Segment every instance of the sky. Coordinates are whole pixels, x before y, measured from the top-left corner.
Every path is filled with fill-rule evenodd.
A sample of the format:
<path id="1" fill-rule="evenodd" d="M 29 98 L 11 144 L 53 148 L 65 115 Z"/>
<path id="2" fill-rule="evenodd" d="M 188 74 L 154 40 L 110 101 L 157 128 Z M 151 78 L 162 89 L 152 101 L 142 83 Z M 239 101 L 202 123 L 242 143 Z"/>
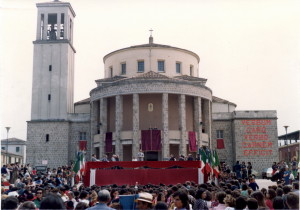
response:
<path id="1" fill-rule="evenodd" d="M 166 0 L 69 0 L 76 14 L 74 22 L 74 46 L 77 52 L 75 56 L 75 87 L 74 102 L 88 98 L 90 90 L 96 87 L 95 80 L 103 78 L 103 57 L 110 52 L 130 46 L 148 43 L 149 30 L 153 29 L 154 43 L 169 45 L 193 51 L 201 57 L 199 65 L 200 77 L 208 79 L 206 85 L 213 90 L 213 95 L 230 101 L 238 105 L 236 110 L 276 110 L 278 119 L 278 135 L 286 134 L 283 125 L 289 125 L 288 132 L 292 132 L 300 129 L 300 1 L 294 0 Z M 33 53 L 33 43 L 36 33 L 37 12 L 36 3 L 48 1 L 42 0 L 0 0 L 0 102 L 0 124 L 1 138 L 5 139 L 7 135 L 5 127 L 10 126 L 9 138 L 14 137 L 26 140 L 27 121 L 30 121 L 31 107 Z"/>

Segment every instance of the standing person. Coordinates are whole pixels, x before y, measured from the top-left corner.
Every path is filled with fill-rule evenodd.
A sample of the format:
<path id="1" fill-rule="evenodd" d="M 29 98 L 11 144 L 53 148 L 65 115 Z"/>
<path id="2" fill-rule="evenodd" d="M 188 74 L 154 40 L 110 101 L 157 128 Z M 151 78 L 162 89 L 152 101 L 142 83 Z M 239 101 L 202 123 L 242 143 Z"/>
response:
<path id="1" fill-rule="evenodd" d="M 266 198 L 266 202 L 265 202 L 269 209 L 271 210 L 275 209 L 273 207 L 273 201 L 276 196 L 276 193 L 274 189 L 269 189 L 266 196 L 267 200 Z"/>
<path id="2" fill-rule="evenodd" d="M 143 149 L 140 149 L 137 155 L 137 160 L 140 161 L 144 161 L 144 154 L 142 150 Z"/>
<path id="3" fill-rule="evenodd" d="M 277 163 L 275 162 L 273 162 L 272 169 L 272 177 L 274 175 L 278 168 Z"/>
<path id="4" fill-rule="evenodd" d="M 237 161 L 234 167 L 234 172 L 236 173 L 236 177 L 239 178 L 241 178 L 241 166 L 239 162 L 240 161 Z"/>
<path id="5" fill-rule="evenodd" d="M 169 162 L 170 161 L 176 161 L 176 159 L 172 153 L 170 156 Z"/>
<path id="6" fill-rule="evenodd" d="M 247 167 L 245 163 L 246 162 L 242 162 L 241 167 L 242 174 L 242 178 L 245 179 L 247 176 Z"/>
<path id="7" fill-rule="evenodd" d="M 7 173 L 6 165 L 3 165 L 1 169 L 1 174 L 3 175 L 7 175 L 8 171 Z"/>
<path id="8" fill-rule="evenodd" d="M 194 159 L 192 155 L 193 154 L 189 154 L 187 160 L 189 161 L 193 161 Z"/>
<path id="9" fill-rule="evenodd" d="M 184 155 L 180 155 L 179 159 L 177 160 L 181 161 L 184 161 L 185 159 Z"/>
<path id="10" fill-rule="evenodd" d="M 93 153 L 92 156 L 91 161 L 95 162 L 98 161 L 99 161 L 96 157 L 95 153 L 94 155 Z"/>
<path id="11" fill-rule="evenodd" d="M 247 166 L 248 178 L 252 173 L 252 166 L 251 162 L 248 162 Z"/>
<path id="12" fill-rule="evenodd" d="M 250 179 L 249 187 L 251 187 L 253 191 L 257 191 L 255 190 L 259 189 L 259 187 L 255 181 L 255 179 L 253 178 Z"/>
<path id="13" fill-rule="evenodd" d="M 284 185 L 289 185 L 290 183 L 290 172 L 286 166 L 284 173 L 283 174 L 284 181 Z"/>
<path id="14" fill-rule="evenodd" d="M 295 179 L 297 176 L 297 159 L 295 156 L 292 160 L 291 164 L 292 166 L 292 173 Z"/>
<path id="15" fill-rule="evenodd" d="M 176 207 L 175 210 L 188 210 L 190 209 L 189 204 L 189 199 L 187 193 L 186 193 L 182 191 L 178 191 L 173 194 L 173 195 L 175 207 Z"/>
<path id="16" fill-rule="evenodd" d="M 208 210 L 207 204 L 205 200 L 204 200 L 206 197 L 206 189 L 202 188 L 200 188 L 197 192 L 195 196 L 196 201 L 195 202 L 193 208 L 193 210 Z"/>
<path id="17" fill-rule="evenodd" d="M 107 155 L 103 155 L 103 158 L 100 160 L 103 162 L 109 162 L 108 157 Z"/>

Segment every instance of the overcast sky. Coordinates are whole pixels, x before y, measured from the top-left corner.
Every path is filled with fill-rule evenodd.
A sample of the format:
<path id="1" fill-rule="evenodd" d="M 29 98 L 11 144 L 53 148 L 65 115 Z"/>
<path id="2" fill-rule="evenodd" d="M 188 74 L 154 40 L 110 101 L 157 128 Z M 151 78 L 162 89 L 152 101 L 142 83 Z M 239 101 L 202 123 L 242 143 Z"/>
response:
<path id="1" fill-rule="evenodd" d="M 285 134 L 283 126 L 289 125 L 288 132 L 299 130 L 300 124 L 300 0 L 145 0 L 69 0 L 76 14 L 74 25 L 74 45 L 77 52 L 75 56 L 75 102 L 89 97 L 90 90 L 96 87 L 95 80 L 103 77 L 103 56 L 114 50 L 135 45 L 148 43 L 149 29 L 153 29 L 154 42 L 190 50 L 200 55 L 200 77 L 208 79 L 207 86 L 212 89 L 213 95 L 230 101 L 237 104 L 237 110 L 276 110 L 278 118 L 278 135 Z M 0 0 L 1 9 L 0 16 L 1 29 L 0 40 L 0 80 L 1 139 L 6 138 L 6 126 L 12 127 L 8 136 L 26 139 L 26 121 L 30 120 L 31 104 L 33 52 L 33 41 L 35 40 L 37 11 L 35 3 L 47 1 L 39 0 Z"/>

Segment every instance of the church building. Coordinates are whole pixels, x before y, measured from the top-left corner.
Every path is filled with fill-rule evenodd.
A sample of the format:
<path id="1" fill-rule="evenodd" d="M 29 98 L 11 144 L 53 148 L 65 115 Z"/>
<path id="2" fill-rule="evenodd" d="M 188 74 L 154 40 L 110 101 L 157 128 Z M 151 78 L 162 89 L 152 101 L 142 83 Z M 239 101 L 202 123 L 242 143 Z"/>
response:
<path id="1" fill-rule="evenodd" d="M 236 111 L 236 104 L 217 97 L 213 95 L 212 87 L 206 87 L 207 79 L 201 77 L 200 58 L 197 54 L 189 50 L 162 44 L 156 44 L 151 34 L 146 44 L 131 46 L 113 51 L 104 56 L 104 78 L 96 78 L 95 88 L 90 91 L 90 97 L 75 103 L 73 99 L 74 93 L 74 55 L 76 51 L 73 45 L 73 33 L 75 13 L 70 3 L 58 1 L 43 3 L 36 3 L 38 11 L 36 38 L 33 42 L 34 51 L 31 118 L 28 122 L 27 133 L 27 162 L 36 166 L 46 162 L 49 168 L 70 164 L 75 160 L 76 153 L 83 146 L 86 150 L 86 157 L 88 161 L 94 153 L 99 159 L 106 155 L 110 157 L 114 154 L 119 155 L 121 161 L 131 161 L 141 149 L 145 154 L 145 160 L 151 161 L 162 160 L 168 160 L 171 154 L 175 156 L 192 154 L 195 158 L 199 147 L 204 146 L 217 150 L 220 160 L 232 164 L 236 161 L 252 162 L 254 170 L 259 171 L 263 168 L 270 167 L 273 161 L 278 161 L 277 126 L 277 116 L 276 111 Z"/>

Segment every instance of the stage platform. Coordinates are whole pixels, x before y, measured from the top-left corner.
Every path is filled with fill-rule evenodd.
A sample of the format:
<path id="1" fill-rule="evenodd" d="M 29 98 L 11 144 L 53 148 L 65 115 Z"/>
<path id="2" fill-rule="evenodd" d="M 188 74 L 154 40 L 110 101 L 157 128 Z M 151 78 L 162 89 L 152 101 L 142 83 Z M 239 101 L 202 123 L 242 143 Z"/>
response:
<path id="1" fill-rule="evenodd" d="M 193 181 L 196 183 L 198 183 L 200 173 L 199 172 L 201 165 L 200 161 L 135 161 L 131 162 L 127 161 L 120 161 L 118 162 L 86 162 L 86 169 L 85 175 L 83 181 L 86 186 L 99 185 L 97 186 L 109 185 L 113 184 L 122 185 L 126 184 L 133 185 L 137 182 L 142 185 L 149 184 L 163 184 L 167 185 L 172 184 L 183 183 L 186 181 Z"/>

